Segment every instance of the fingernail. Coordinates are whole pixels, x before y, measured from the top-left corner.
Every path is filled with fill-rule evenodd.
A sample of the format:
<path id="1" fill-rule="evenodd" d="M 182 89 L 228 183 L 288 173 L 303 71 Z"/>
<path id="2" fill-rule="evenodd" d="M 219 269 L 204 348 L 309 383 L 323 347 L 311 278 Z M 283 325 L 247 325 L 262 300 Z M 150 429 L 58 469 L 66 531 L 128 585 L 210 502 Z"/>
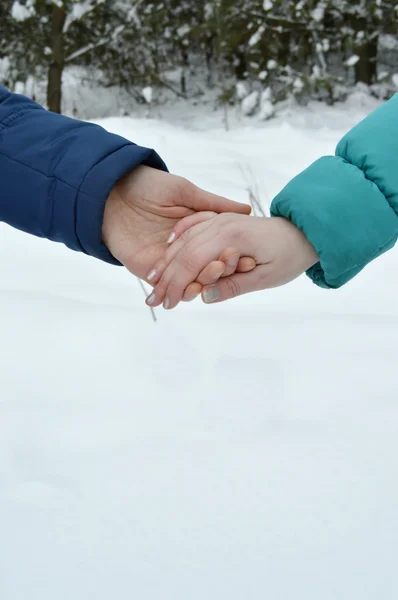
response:
<path id="1" fill-rule="evenodd" d="M 211 287 L 205 288 L 203 292 L 203 299 L 205 303 L 211 303 L 219 299 L 219 292 L 217 288 L 218 287 L 212 286 Z"/>
<path id="2" fill-rule="evenodd" d="M 167 296 L 164 302 L 163 306 L 165 310 L 168 310 L 170 306 L 170 300 Z"/>
<path id="3" fill-rule="evenodd" d="M 186 302 L 191 302 L 195 300 L 199 295 L 200 297 L 200 293 L 196 293 L 198 294 L 195 294 L 186 298 L 185 301 Z"/>
<path id="4" fill-rule="evenodd" d="M 225 271 L 225 269 L 223 269 L 223 270 L 215 274 L 213 278 L 213 283 L 217 283 L 218 281 L 223 275 Z"/>
<path id="5" fill-rule="evenodd" d="M 176 236 L 177 235 L 173 232 L 169 237 L 167 241 L 168 244 L 170 244 L 175 240 Z"/>
<path id="6" fill-rule="evenodd" d="M 154 303 L 155 299 L 155 293 L 152 293 L 147 299 L 147 301 L 146 301 L 148 305 L 152 305 Z"/>
<path id="7" fill-rule="evenodd" d="M 227 261 L 227 265 L 231 267 L 236 267 L 239 261 L 239 256 L 237 255 L 232 255 L 234 256 L 229 257 Z"/>
<path id="8" fill-rule="evenodd" d="M 156 270 L 151 270 L 147 277 L 147 281 L 151 281 L 155 278 L 157 273 L 156 274 Z"/>

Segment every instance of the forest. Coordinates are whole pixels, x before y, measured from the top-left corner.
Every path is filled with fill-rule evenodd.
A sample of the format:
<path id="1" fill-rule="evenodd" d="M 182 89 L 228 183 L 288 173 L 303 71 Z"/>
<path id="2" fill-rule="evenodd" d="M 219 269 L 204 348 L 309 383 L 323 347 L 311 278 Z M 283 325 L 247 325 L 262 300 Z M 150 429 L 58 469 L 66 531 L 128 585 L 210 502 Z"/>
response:
<path id="1" fill-rule="evenodd" d="M 65 69 L 74 66 L 96 71 L 101 86 L 123 86 L 139 103 L 153 100 L 148 90 L 166 88 L 177 98 L 198 98 L 215 89 L 218 104 L 235 104 L 250 95 L 245 112 L 255 113 L 264 99 L 272 104 L 292 96 L 302 103 L 314 98 L 331 104 L 346 98 L 353 86 L 363 83 L 376 98 L 387 99 L 398 89 L 398 0 L 221 0 L 0 0 L 0 59 L 3 63 L 2 83 L 11 88 L 33 76 L 47 84 L 47 108 L 62 113 L 62 80 Z"/>

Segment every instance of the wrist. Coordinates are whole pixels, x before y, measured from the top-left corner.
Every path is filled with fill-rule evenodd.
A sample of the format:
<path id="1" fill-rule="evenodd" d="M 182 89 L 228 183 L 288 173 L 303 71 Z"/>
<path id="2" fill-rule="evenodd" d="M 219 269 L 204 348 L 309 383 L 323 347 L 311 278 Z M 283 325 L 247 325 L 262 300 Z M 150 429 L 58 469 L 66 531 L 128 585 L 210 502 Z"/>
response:
<path id="1" fill-rule="evenodd" d="M 117 182 L 111 191 L 106 201 L 105 205 L 102 229 L 102 238 L 103 242 L 109 251 L 116 259 L 121 260 L 117 255 L 117 238 L 120 238 L 120 227 L 118 227 L 118 223 L 120 224 L 121 203 L 120 190 L 120 182 Z"/>
<path id="2" fill-rule="evenodd" d="M 302 242 L 301 245 L 301 252 L 304 270 L 305 272 L 311 268 L 319 262 L 319 257 L 314 247 L 305 235 L 304 232 L 297 228 L 300 233 Z"/>
<path id="3" fill-rule="evenodd" d="M 281 280 L 285 283 L 294 279 L 307 271 L 319 262 L 318 254 L 302 230 L 290 220 L 284 217 L 272 217 L 276 227 L 275 247 L 278 258 L 278 263 L 284 265 L 281 269 L 283 275 Z"/>

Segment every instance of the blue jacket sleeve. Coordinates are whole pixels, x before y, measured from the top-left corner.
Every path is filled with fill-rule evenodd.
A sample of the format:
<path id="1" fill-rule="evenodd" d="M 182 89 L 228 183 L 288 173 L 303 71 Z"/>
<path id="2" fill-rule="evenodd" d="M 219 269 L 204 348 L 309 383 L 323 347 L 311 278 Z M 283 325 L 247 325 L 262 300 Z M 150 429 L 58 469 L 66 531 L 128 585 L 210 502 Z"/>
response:
<path id="1" fill-rule="evenodd" d="M 50 113 L 26 97 L 13 94 L 0 85 L 0 220 L 29 233 L 63 243 L 71 249 L 83 252 L 112 264 L 119 264 L 102 242 L 102 227 L 105 204 L 111 190 L 119 178 L 140 164 L 166 170 L 165 164 L 153 150 L 138 146 L 123 138 L 109 133 L 99 126 Z"/>
<path id="2" fill-rule="evenodd" d="M 338 144 L 335 156 L 321 158 L 290 182 L 274 200 L 271 207 L 272 216 L 284 216 L 293 221 L 305 234 L 316 250 L 320 259 L 319 263 L 308 271 L 309 277 L 320 287 L 337 288 L 345 284 L 356 275 L 370 262 L 394 246 L 398 237 L 398 93 L 350 131 Z"/>

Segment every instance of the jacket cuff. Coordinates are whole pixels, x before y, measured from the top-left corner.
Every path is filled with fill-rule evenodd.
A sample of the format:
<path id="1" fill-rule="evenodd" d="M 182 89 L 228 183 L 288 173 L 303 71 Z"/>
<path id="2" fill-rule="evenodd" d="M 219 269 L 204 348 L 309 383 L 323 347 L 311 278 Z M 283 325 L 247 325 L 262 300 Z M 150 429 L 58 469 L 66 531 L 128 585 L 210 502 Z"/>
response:
<path id="1" fill-rule="evenodd" d="M 397 216 L 376 184 L 366 178 L 364 172 L 340 157 L 324 157 L 317 161 L 306 170 L 291 181 L 274 200 L 271 207 L 271 216 L 279 216 L 287 218 L 300 228 L 317 251 L 320 261 L 306 273 L 318 286 L 326 288 L 339 288 L 355 276 L 371 261 L 394 246 L 398 236 L 398 220 Z"/>

